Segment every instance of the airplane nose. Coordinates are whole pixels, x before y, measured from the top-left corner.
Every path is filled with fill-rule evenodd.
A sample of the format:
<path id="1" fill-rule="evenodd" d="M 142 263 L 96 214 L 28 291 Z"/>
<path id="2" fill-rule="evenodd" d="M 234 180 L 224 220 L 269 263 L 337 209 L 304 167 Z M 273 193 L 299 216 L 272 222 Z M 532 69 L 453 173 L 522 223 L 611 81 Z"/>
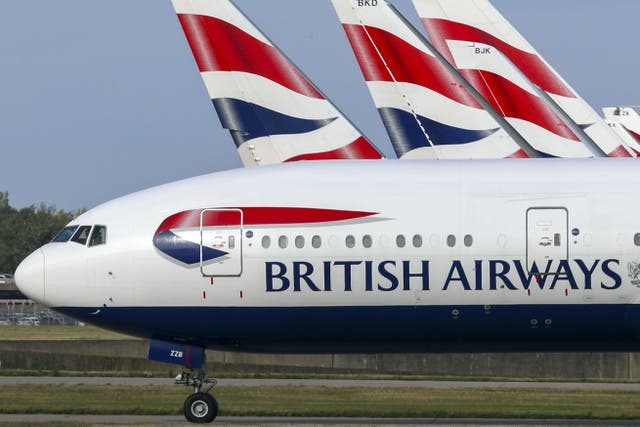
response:
<path id="1" fill-rule="evenodd" d="M 27 257 L 19 264 L 14 277 L 16 285 L 22 294 L 33 300 L 40 303 L 45 304 L 45 261 L 43 251 L 38 249 Z"/>

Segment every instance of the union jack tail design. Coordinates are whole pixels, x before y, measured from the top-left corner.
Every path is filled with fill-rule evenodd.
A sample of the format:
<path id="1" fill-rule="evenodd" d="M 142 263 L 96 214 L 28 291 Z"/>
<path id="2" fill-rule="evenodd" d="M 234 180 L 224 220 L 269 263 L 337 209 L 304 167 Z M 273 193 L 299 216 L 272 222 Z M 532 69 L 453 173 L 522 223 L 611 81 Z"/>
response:
<path id="1" fill-rule="evenodd" d="M 636 155 L 640 155 L 640 115 L 635 107 L 621 107 L 611 107 L 603 108 L 606 123 L 615 131 L 626 144 Z"/>
<path id="2" fill-rule="evenodd" d="M 352 47 L 371 94 L 399 158 L 489 158 L 526 157 L 526 155 L 489 114 L 458 81 L 456 77 L 436 58 L 428 46 L 390 8 L 386 1 L 364 4 L 355 0 L 331 0 Z"/>
<path id="3" fill-rule="evenodd" d="M 286 56 L 228 0 L 172 0 L 175 9 L 205 84 L 223 126 L 230 131 L 245 166 L 303 160 L 342 159 L 381 159 L 382 155 L 322 94 Z"/>
<path id="4" fill-rule="evenodd" d="M 584 144 L 578 144 L 579 138 L 560 118 L 553 109 L 555 104 L 586 134 L 585 141 L 596 145 L 595 149 L 611 157 L 628 157 L 632 156 L 621 141 L 598 115 L 562 78 L 500 13 L 486 0 L 412 0 L 433 43 L 496 108 L 513 121 L 514 126 L 536 147 L 550 155 L 562 157 L 586 157 L 590 152 Z"/>

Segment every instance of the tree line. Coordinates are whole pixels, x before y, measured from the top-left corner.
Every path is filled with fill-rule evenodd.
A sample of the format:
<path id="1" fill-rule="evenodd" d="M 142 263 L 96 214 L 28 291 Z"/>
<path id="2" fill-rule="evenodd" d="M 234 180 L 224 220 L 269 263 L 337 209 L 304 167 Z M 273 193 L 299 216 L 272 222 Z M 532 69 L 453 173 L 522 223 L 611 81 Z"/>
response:
<path id="1" fill-rule="evenodd" d="M 53 206 L 48 206 L 42 203 L 38 207 L 34 205 L 20 209 L 15 209 L 9 205 L 8 194 L 0 192 L 0 273 L 13 273 L 21 261 L 33 251 L 50 241 L 70 221 L 85 211 L 84 209 L 71 212 L 57 209 Z"/>

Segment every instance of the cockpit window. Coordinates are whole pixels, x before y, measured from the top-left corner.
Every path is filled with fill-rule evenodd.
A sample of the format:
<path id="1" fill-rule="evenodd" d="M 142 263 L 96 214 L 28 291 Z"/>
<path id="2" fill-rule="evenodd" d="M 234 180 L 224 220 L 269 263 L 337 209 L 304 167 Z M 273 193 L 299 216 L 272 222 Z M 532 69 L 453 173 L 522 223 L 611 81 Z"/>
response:
<path id="1" fill-rule="evenodd" d="M 75 242 L 84 245 L 87 243 L 92 226 L 80 226 L 75 233 L 70 241 Z"/>
<path id="2" fill-rule="evenodd" d="M 106 242 L 106 237 L 107 231 L 106 226 L 96 225 L 93 229 L 89 242 L 89 247 L 105 244 Z"/>
<path id="3" fill-rule="evenodd" d="M 53 238 L 52 242 L 67 242 L 71 238 L 78 227 L 77 225 L 73 226 L 69 226 L 64 228 Z"/>

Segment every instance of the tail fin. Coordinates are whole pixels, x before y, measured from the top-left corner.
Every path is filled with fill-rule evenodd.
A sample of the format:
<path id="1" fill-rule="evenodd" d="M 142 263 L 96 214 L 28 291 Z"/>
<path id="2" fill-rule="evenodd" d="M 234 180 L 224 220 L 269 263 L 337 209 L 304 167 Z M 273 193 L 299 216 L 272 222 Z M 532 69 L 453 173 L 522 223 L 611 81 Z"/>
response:
<path id="1" fill-rule="evenodd" d="M 622 143 L 598 115 L 564 80 L 539 54 L 509 22 L 486 0 L 412 0 L 424 25 L 437 48 L 451 60 L 457 63 L 463 46 L 473 46 L 473 51 L 485 52 L 489 49 L 497 50 L 533 84 L 539 88 L 577 125 L 587 144 L 597 146 L 597 150 L 611 157 L 631 156 Z M 487 61 L 466 61 L 465 65 L 471 67 L 477 84 L 482 84 L 483 77 L 492 80 L 486 83 L 492 88 L 501 87 L 507 90 L 504 94 L 511 97 L 517 96 L 524 102 L 534 102 L 536 115 L 528 115 L 521 109 L 509 109 L 508 114 L 537 124 L 550 131 L 569 140 L 574 140 L 576 136 L 553 124 L 555 114 L 543 114 L 538 100 L 527 95 L 528 89 L 523 92 L 514 88 L 508 88 L 510 82 L 504 82 L 510 78 L 498 71 L 504 67 L 484 69 L 475 67 Z M 495 100 L 506 104 L 504 100 Z"/>
<path id="2" fill-rule="evenodd" d="M 614 131 L 620 136 L 630 149 L 634 151 L 636 155 L 640 155 L 640 115 L 635 107 L 621 107 L 613 107 L 603 108 L 605 120 Z"/>
<path id="3" fill-rule="evenodd" d="M 228 0 L 172 0 L 173 4 L 206 86 L 223 126 L 230 131 L 245 166 L 302 160 L 339 159 L 381 159 L 382 155 L 322 94 L 286 56 Z"/>
<path id="4" fill-rule="evenodd" d="M 458 81 L 404 22 L 400 20 L 385 1 L 363 4 L 355 0 L 331 0 L 349 40 L 375 103 L 399 158 L 486 158 L 527 157 L 519 147 Z"/>

